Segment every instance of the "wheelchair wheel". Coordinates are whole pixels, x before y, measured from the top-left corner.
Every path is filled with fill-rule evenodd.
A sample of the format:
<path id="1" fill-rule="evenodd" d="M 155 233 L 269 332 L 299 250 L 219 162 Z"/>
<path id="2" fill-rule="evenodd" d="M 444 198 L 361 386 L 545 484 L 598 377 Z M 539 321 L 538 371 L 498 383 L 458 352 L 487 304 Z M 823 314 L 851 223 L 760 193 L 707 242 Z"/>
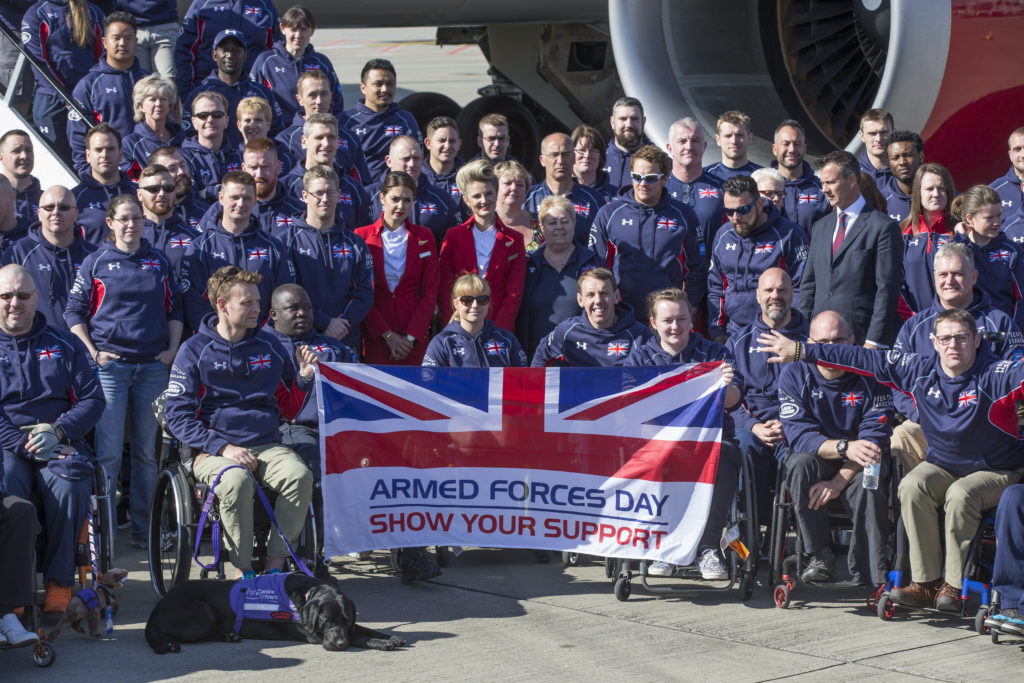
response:
<path id="1" fill-rule="evenodd" d="M 620 601 L 627 601 L 631 595 L 631 581 L 630 577 L 626 572 L 617 578 L 614 587 L 614 593 L 616 598 Z"/>
<path id="2" fill-rule="evenodd" d="M 739 588 L 741 596 L 741 601 L 749 601 L 751 598 L 754 590 L 755 582 L 755 578 L 753 574 L 745 571 L 740 581 Z"/>
<path id="3" fill-rule="evenodd" d="M 318 536 L 315 515 L 311 503 L 310 510 L 306 516 L 297 547 L 295 549 L 297 555 L 307 566 L 314 575 L 318 575 L 318 570 L 323 563 L 322 552 L 318 550 L 323 546 Z"/>
<path id="4" fill-rule="evenodd" d="M 453 555 L 453 552 L 449 546 L 438 546 L 435 548 L 436 560 L 438 566 L 444 568 L 450 566 Z"/>
<path id="5" fill-rule="evenodd" d="M 773 597 L 775 605 L 779 608 L 785 609 L 789 607 L 791 596 L 791 589 L 789 584 L 784 583 L 776 586 L 773 592 Z"/>
<path id="6" fill-rule="evenodd" d="M 878 598 L 876 611 L 879 618 L 885 621 L 888 621 L 892 619 L 895 613 L 895 604 L 887 593 L 884 593 Z"/>
<path id="7" fill-rule="evenodd" d="M 986 635 L 990 634 L 991 630 L 985 623 L 986 620 L 993 612 L 989 606 L 984 605 L 979 607 L 978 611 L 975 617 L 974 624 L 974 628 L 977 634 L 982 635 Z"/>
<path id="8" fill-rule="evenodd" d="M 100 469 L 94 481 L 94 492 L 90 499 L 91 522 L 90 531 L 95 543 L 96 563 L 96 568 L 102 575 L 112 567 L 113 553 L 114 522 L 111 518 L 106 480 Z"/>
<path id="9" fill-rule="evenodd" d="M 155 591 L 161 598 L 174 585 L 188 579 L 190 569 L 193 534 L 193 511 L 188 484 L 179 469 L 172 467 L 161 472 L 154 490 L 150 513 L 148 546 L 147 550 L 152 584 Z"/>
<path id="10" fill-rule="evenodd" d="M 49 642 L 41 641 L 32 647 L 33 650 L 32 657 L 35 664 L 40 667 L 48 667 L 53 664 L 56 658 L 56 651 Z"/>

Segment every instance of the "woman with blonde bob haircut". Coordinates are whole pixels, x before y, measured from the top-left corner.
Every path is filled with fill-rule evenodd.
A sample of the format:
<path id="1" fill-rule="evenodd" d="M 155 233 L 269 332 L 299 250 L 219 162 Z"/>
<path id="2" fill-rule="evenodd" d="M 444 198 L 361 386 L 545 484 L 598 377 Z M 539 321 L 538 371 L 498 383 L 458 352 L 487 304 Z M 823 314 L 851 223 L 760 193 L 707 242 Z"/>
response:
<path id="1" fill-rule="evenodd" d="M 179 123 L 181 116 L 181 105 L 174 83 L 154 73 L 141 79 L 135 85 L 132 93 L 135 127 L 123 140 L 123 167 L 133 179 L 137 179 L 142 168 L 146 166 L 149 155 L 160 147 L 171 146 L 179 147 L 186 137 Z"/>
<path id="2" fill-rule="evenodd" d="M 459 276 L 452 288 L 451 303 L 453 310 L 450 323 L 430 341 L 422 365 L 426 366 L 455 367 L 526 367 L 527 358 L 515 336 L 487 319 L 490 303 L 490 287 L 484 279 L 472 273 Z"/>

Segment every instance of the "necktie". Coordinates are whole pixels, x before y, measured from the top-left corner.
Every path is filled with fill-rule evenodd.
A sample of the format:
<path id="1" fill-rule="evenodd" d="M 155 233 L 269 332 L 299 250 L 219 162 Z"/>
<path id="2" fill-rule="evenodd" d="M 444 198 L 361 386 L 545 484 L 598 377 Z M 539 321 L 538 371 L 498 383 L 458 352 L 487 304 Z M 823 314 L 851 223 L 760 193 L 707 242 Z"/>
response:
<path id="1" fill-rule="evenodd" d="M 845 238 L 846 230 L 846 216 L 845 212 L 840 212 L 838 222 L 837 228 L 832 247 L 833 259 L 841 246 Z"/>

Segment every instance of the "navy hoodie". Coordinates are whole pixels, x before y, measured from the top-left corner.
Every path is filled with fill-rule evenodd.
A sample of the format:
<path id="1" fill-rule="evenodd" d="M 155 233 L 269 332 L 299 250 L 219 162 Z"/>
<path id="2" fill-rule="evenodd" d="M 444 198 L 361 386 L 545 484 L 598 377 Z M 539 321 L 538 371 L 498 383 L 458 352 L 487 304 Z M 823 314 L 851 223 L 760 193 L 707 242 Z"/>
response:
<path id="1" fill-rule="evenodd" d="M 201 80 L 189 94 L 182 99 L 182 121 L 185 128 L 191 128 L 191 106 L 197 95 L 205 91 L 218 92 L 228 100 L 229 124 L 224 136 L 234 138 L 240 135 L 237 126 L 237 108 L 240 101 L 248 97 L 257 97 L 267 101 L 271 109 L 271 118 L 268 137 L 272 137 L 285 128 L 287 119 L 276 98 L 261 84 L 242 77 L 234 84 L 229 84 L 220 79 L 215 70 Z"/>
<path id="2" fill-rule="evenodd" d="M 922 233 L 904 236 L 903 275 L 901 289 L 901 296 L 904 302 L 911 311 L 917 312 L 927 307 L 935 296 L 934 273 L 934 256 L 936 251 L 953 237 L 949 235 L 934 233 Z"/>
<path id="3" fill-rule="evenodd" d="M 58 424 L 78 450 L 76 454 L 61 460 L 52 460 L 46 466 L 51 472 L 73 481 L 83 480 L 93 472 L 93 460 L 83 440 L 99 419 L 105 408 L 105 399 L 90 355 L 80 340 L 70 333 L 47 325 L 42 315 L 37 312 L 33 325 L 27 334 L 15 338 L 0 330 L 0 440 L 4 451 L 10 451 L 23 458 L 30 457 L 23 447 L 27 436 L 18 428 L 39 423 Z"/>
<path id="4" fill-rule="evenodd" d="M 831 212 L 831 206 L 821 189 L 820 181 L 809 164 L 805 160 L 802 164 L 802 175 L 795 180 L 786 180 L 784 189 L 785 195 L 783 201 L 783 215 L 789 220 L 799 225 L 806 235 L 810 236 L 812 226 L 818 219 Z M 771 167 L 777 169 L 778 161 L 772 161 Z"/>
<path id="5" fill-rule="evenodd" d="M 39 222 L 37 214 L 38 210 L 38 205 L 42 192 L 40 181 L 34 176 L 30 176 L 30 184 L 23 190 L 16 192 L 15 205 L 15 213 L 18 229 L 26 230 L 31 226 Z"/>
<path id="6" fill-rule="evenodd" d="M 568 193 L 562 195 L 573 204 L 575 215 L 575 231 L 574 240 L 579 246 L 588 244 L 591 227 L 600 209 L 607 203 L 605 198 L 600 192 L 575 182 Z M 530 188 L 522 207 L 530 213 L 539 224 L 539 206 L 545 198 L 553 194 L 545 181 L 541 181 Z"/>
<path id="7" fill-rule="evenodd" d="M 548 335 L 558 323 L 581 312 L 577 297 L 577 281 L 582 274 L 599 266 L 597 258 L 589 248 L 574 245 L 572 254 L 561 270 L 556 270 L 544 256 L 546 245 L 542 243 L 537 250 L 527 256 L 527 265 L 522 300 L 516 324 L 516 333 L 525 349 L 535 350 L 542 339 Z"/>
<path id="8" fill-rule="evenodd" d="M 247 74 L 257 56 L 282 37 L 279 29 L 280 17 L 272 0 L 193 0 L 182 22 L 174 49 L 175 77 L 179 94 L 189 93 L 203 76 L 215 68 L 212 57 L 213 41 L 220 31 L 231 28 L 240 32 L 247 51 L 247 59 L 242 71 Z"/>
<path id="9" fill-rule="evenodd" d="M 911 197 L 903 193 L 895 177 L 890 175 L 888 180 L 883 187 L 880 188 L 882 195 L 887 204 L 886 210 L 890 217 L 899 223 L 908 218 L 910 214 L 911 204 Z"/>
<path id="10" fill-rule="evenodd" d="M 429 228 L 434 236 L 438 251 L 448 230 L 460 223 L 458 206 L 449 194 L 438 189 L 428 182 L 418 182 L 415 200 L 409 218 L 411 223 Z M 370 219 L 375 220 L 382 215 L 383 207 L 379 194 L 383 183 L 383 177 L 379 181 L 366 187 L 365 192 L 370 209 Z"/>
<path id="11" fill-rule="evenodd" d="M 287 232 L 295 222 L 297 216 L 306 214 L 306 206 L 287 191 L 285 185 L 279 180 L 275 189 L 275 193 L 270 199 L 264 200 L 258 199 L 252 215 L 257 221 L 262 231 L 268 235 L 272 235 L 285 242 L 279 235 Z M 218 199 L 205 211 L 199 222 L 201 233 L 201 226 L 213 223 L 223 211 L 223 206 Z"/>
<path id="12" fill-rule="evenodd" d="M 953 239 L 968 246 L 973 253 L 978 276 L 976 287 L 987 294 L 993 306 L 1001 310 L 1012 318 L 1019 326 L 1024 324 L 1024 307 L 1021 303 L 1021 299 L 1024 294 L 1024 246 L 1010 240 L 1005 234 L 1001 233 L 983 246 L 975 243 L 965 235 L 958 235 Z"/>
<path id="13" fill-rule="evenodd" d="M 808 250 L 807 238 L 797 225 L 784 218 L 772 203 L 764 202 L 765 223 L 752 234 L 742 238 L 731 223 L 719 230 L 712 251 L 708 285 L 709 324 L 708 333 L 712 339 L 724 333 L 731 336 L 760 316 L 760 307 L 756 300 L 756 293 L 759 277 L 769 268 L 777 267 L 786 271 L 792 279 L 794 288 L 794 307 Z"/>
<path id="14" fill-rule="evenodd" d="M 79 213 L 78 222 L 82 227 L 84 239 L 94 244 L 99 244 L 108 238 L 109 230 L 106 221 L 106 215 L 111 200 L 121 194 L 129 194 L 135 196 L 137 192 L 137 184 L 125 173 L 120 171 L 118 181 L 113 185 L 107 186 L 99 183 L 87 170 L 80 178 L 80 183 L 72 189 Z"/>
<path id="15" fill-rule="evenodd" d="M 340 175 L 350 175 L 361 185 L 370 181 L 371 177 L 367 168 L 364 154 L 359 141 L 341 122 L 338 129 L 339 139 L 334 164 Z M 302 144 L 303 127 L 305 119 L 303 110 L 295 113 L 291 124 L 275 137 L 276 141 L 287 147 L 296 161 L 293 166 L 306 159 L 306 151 Z"/>
<path id="16" fill-rule="evenodd" d="M 749 175 L 762 166 L 750 161 L 737 168 L 731 168 L 726 166 L 720 161 L 705 167 L 704 172 L 713 177 L 723 184 L 727 180 L 732 177 L 740 175 Z"/>
<path id="17" fill-rule="evenodd" d="M 0 257 L 0 264 L 16 263 L 31 271 L 38 293 L 37 311 L 45 316 L 47 323 L 58 329 L 67 329 L 64 316 L 69 291 L 86 256 L 96 250 L 97 246 L 84 240 L 80 226 L 74 226 L 74 241 L 66 248 L 59 248 L 46 241 L 40 233 L 42 227 L 35 225 L 27 236 L 16 242 Z"/>
<path id="18" fill-rule="evenodd" d="M 706 173 L 690 183 L 685 183 L 670 173 L 666 186 L 666 189 L 673 199 L 693 208 L 698 217 L 700 227 L 701 251 L 706 263 L 710 266 L 711 249 L 717 232 L 725 221 L 722 187 L 719 181 Z"/>
<path id="19" fill-rule="evenodd" d="M 988 342 L 989 348 L 995 358 L 1017 361 L 1024 358 L 1024 337 L 1020 329 L 1006 313 L 994 307 L 988 296 L 976 288 L 973 300 L 966 310 L 972 314 L 976 320 L 978 333 L 996 333 L 1001 339 L 995 338 Z M 930 305 L 907 320 L 901 328 L 892 349 L 902 353 L 915 353 L 927 358 L 935 354 L 932 338 L 935 319 L 944 309 L 938 300 L 933 299 Z M 915 422 L 918 420 L 917 410 L 909 396 L 897 392 L 894 397 L 896 409 Z"/>
<path id="20" fill-rule="evenodd" d="M 143 238 L 154 248 L 164 253 L 169 260 L 175 276 L 180 279 L 183 262 L 187 251 L 191 248 L 192 240 L 197 237 L 198 233 L 191 229 L 186 221 L 177 214 L 172 212 L 168 218 L 161 224 L 154 223 L 147 218 L 144 225 Z"/>
<path id="21" fill-rule="evenodd" d="M 360 325 L 373 305 L 374 293 L 374 274 L 372 257 L 364 240 L 340 224 L 323 232 L 311 226 L 302 218 L 298 218 L 291 229 L 274 234 L 284 244 L 295 269 L 296 280 L 309 294 L 314 309 L 314 326 L 321 331 L 325 330 L 332 318 L 344 318 L 350 325 L 350 335 L 345 341 L 354 347 L 358 345 Z"/>
<path id="22" fill-rule="evenodd" d="M 597 329 L 590 323 L 585 311 L 574 317 L 559 323 L 551 333 L 540 342 L 531 362 L 532 367 L 559 366 L 586 367 L 611 367 L 624 365 L 632 350 L 652 336 L 650 329 L 636 321 L 634 311 L 628 304 L 620 303 L 615 306 L 617 319 L 609 329 Z"/>
<path id="23" fill-rule="evenodd" d="M 370 218 L 370 206 L 363 187 L 352 176 L 342 173 L 336 165 L 335 170 L 339 172 L 339 190 L 338 203 L 336 209 L 336 219 L 344 225 L 347 229 L 352 230 L 373 222 Z M 302 195 L 304 189 L 303 178 L 306 171 L 304 161 L 296 164 L 286 176 L 278 181 L 300 203 L 305 206 Z"/>
<path id="24" fill-rule="evenodd" d="M 227 265 L 233 265 L 251 272 L 258 272 L 263 277 L 258 287 L 261 299 L 260 321 L 266 321 L 269 311 L 271 294 L 278 285 L 295 282 L 293 266 L 282 244 L 277 240 L 261 231 L 255 218 L 251 216 L 249 226 L 239 234 L 232 234 L 222 227 L 221 212 L 210 220 L 204 217 L 202 234 L 193 240 L 191 252 L 186 254 L 182 270 L 181 279 L 186 323 L 192 329 L 197 329 L 204 316 L 211 310 L 207 295 L 208 278 L 218 269 Z"/>
<path id="25" fill-rule="evenodd" d="M 241 170 L 242 156 L 225 135 L 220 150 L 212 151 L 198 143 L 195 137 L 187 138 L 182 144 L 180 150 L 189 167 L 195 193 L 208 204 L 218 200 L 216 189 L 219 185 L 223 177 L 228 171 Z"/>
<path id="26" fill-rule="evenodd" d="M 260 54 L 255 60 L 249 73 L 249 78 L 252 82 L 260 84 L 269 91 L 286 118 L 281 123 L 294 117 L 300 108 L 296 98 L 297 82 L 303 72 L 316 70 L 325 74 L 330 81 L 332 103 L 330 112 L 336 116 L 344 111 L 343 94 L 339 80 L 329 59 L 309 45 L 301 56 L 293 58 L 286 48 L 284 41 L 276 41 L 272 48 Z"/>
<path id="27" fill-rule="evenodd" d="M 12 244 L 28 235 L 29 227 L 16 224 L 13 228 L 4 232 L 0 232 L 0 254 L 6 251 Z"/>
<path id="28" fill-rule="evenodd" d="M 449 194 L 453 202 L 459 207 L 460 215 L 463 210 L 462 195 L 457 186 L 456 179 L 457 172 L 466 162 L 458 155 L 451 173 L 443 174 L 439 174 L 434 171 L 429 162 L 429 158 L 425 158 L 422 168 L 421 177 L 438 189 Z M 459 222 L 464 222 L 469 216 L 463 216 Z"/>
<path id="29" fill-rule="evenodd" d="M 609 194 L 613 197 L 617 196 L 622 188 L 631 187 L 630 166 L 632 151 L 625 151 L 620 149 L 613 138 L 607 145 L 605 157 L 605 165 L 600 171 L 606 175 L 606 181 L 609 187 Z M 641 140 L 636 149 L 652 143 L 645 135 Z"/>
<path id="30" fill-rule="evenodd" d="M 881 192 L 892 176 L 891 169 L 887 166 L 882 169 L 876 169 L 868 158 L 866 150 L 862 152 L 859 160 L 861 172 L 871 176 L 875 181 L 877 187 Z"/>
<path id="31" fill-rule="evenodd" d="M 262 327 L 263 333 L 273 338 L 293 357 L 299 346 L 307 345 L 319 356 L 320 361 L 336 363 L 355 363 L 359 361 L 352 349 L 341 341 L 318 333 L 314 330 L 309 334 L 300 338 L 290 337 L 277 331 L 271 321 Z M 307 391 L 304 395 L 301 405 L 294 417 L 289 418 L 285 416 L 288 422 L 316 429 L 319 425 L 319 421 L 316 397 L 314 391 Z"/>
<path id="32" fill-rule="evenodd" d="M 144 240 L 132 255 L 122 251 L 109 241 L 102 243 L 96 251 L 86 256 L 71 289 L 65 313 L 65 319 L 69 328 L 77 324 L 85 325 L 96 349 L 117 354 L 129 363 L 152 362 L 157 354 L 169 348 L 169 321 L 183 322 L 182 302 L 177 278 L 168 257 Z"/>
<path id="33" fill-rule="evenodd" d="M 832 367 L 875 377 L 881 383 L 911 395 L 918 408 L 921 425 L 927 440 L 926 460 L 960 477 L 979 471 L 1012 470 L 1024 467 L 1024 450 L 1021 445 L 1015 402 L 1021 399 L 1024 380 L 1024 364 L 1004 360 L 996 362 L 984 346 L 970 369 L 958 377 L 950 377 L 941 369 L 939 356 L 935 353 L 928 357 L 912 353 L 904 354 L 894 350 L 871 350 L 851 346 L 812 344 L 804 347 L 800 360 L 810 363 L 821 361 Z"/>
<path id="34" fill-rule="evenodd" d="M 176 0 L 113 0 L 113 10 L 125 11 L 133 15 L 136 19 L 138 26 L 143 27 L 155 26 L 169 23 L 178 24 L 177 4 Z"/>
<path id="35" fill-rule="evenodd" d="M 759 314 L 753 322 L 729 339 L 728 345 L 736 360 L 735 373 L 741 377 L 745 388 L 743 401 L 732 413 L 737 426 L 749 430 L 757 423 L 779 418 L 778 383 L 782 365 L 768 362 L 771 354 L 758 352 L 758 337 L 771 331 Z M 779 332 L 789 338 L 798 341 L 805 341 L 809 332 L 809 324 L 799 311 L 792 308 L 790 322 Z"/>
<path id="36" fill-rule="evenodd" d="M 1003 215 L 1006 216 L 1019 212 L 1024 206 L 1022 202 L 1022 181 L 1011 164 L 1006 174 L 995 180 L 990 183 L 990 187 L 997 192 L 1001 200 Z"/>
<path id="37" fill-rule="evenodd" d="M 649 207 L 635 200 L 632 187 L 622 189 L 618 199 L 600 209 L 592 226 L 589 245 L 602 263 L 614 271 L 623 300 L 635 310 L 645 310 L 647 293 L 661 288 L 675 287 L 684 288 L 690 301 L 696 304 L 704 300 L 707 284 L 707 269 L 700 248 L 698 219 L 692 208 L 675 201 L 666 190 L 655 207 Z"/>
<path id="38" fill-rule="evenodd" d="M 422 366 L 480 368 L 487 367 L 527 367 L 528 363 L 526 355 L 515 336 L 510 332 L 495 325 L 489 320 L 485 320 L 482 330 L 476 337 L 471 336 L 457 321 L 450 322 L 430 341 L 422 362 Z"/>
<path id="39" fill-rule="evenodd" d="M 359 140 L 367 164 L 369 176 L 363 179 L 364 184 L 371 178 L 378 178 L 387 170 L 385 160 L 392 138 L 403 135 L 413 136 L 422 146 L 422 136 L 418 124 L 412 114 L 401 109 L 396 103 L 392 103 L 386 110 L 380 113 L 375 112 L 365 105 L 365 100 L 360 100 L 354 107 L 346 111 L 347 122 L 343 123 Z"/>
<path id="40" fill-rule="evenodd" d="M 79 47 L 73 40 L 70 22 L 70 9 L 67 0 L 44 0 L 35 4 L 25 13 L 21 27 L 21 39 L 28 51 L 47 67 L 48 75 L 65 88 L 71 90 L 100 59 L 103 53 L 102 40 L 104 13 L 91 2 L 87 3 L 91 38 L 84 47 Z M 34 67 L 37 92 L 56 97 L 56 92 Z"/>
<path id="41" fill-rule="evenodd" d="M 169 121 L 167 127 L 171 135 L 170 141 L 162 141 L 143 120 L 134 124 L 130 132 L 124 136 L 122 143 L 123 152 L 122 169 L 135 180 L 143 168 L 148 165 L 148 158 L 156 149 L 166 146 L 180 147 L 185 139 L 185 133 L 179 124 Z"/>
<path id="42" fill-rule="evenodd" d="M 286 350 L 276 338 L 257 329 L 250 330 L 242 340 L 230 343 L 216 331 L 217 316 L 212 313 L 203 319 L 194 335 L 182 343 L 172 365 L 166 397 L 165 414 L 169 429 L 176 438 L 202 453 L 217 454 L 227 445 L 246 447 L 280 443 L 278 427 L 281 416 L 276 395 L 279 390 L 289 393 L 308 390 L 311 384 L 298 379 L 295 357 Z"/>
<path id="43" fill-rule="evenodd" d="M 796 452 L 816 454 L 823 443 L 829 439 L 866 440 L 887 451 L 890 445 L 892 412 L 892 395 L 889 389 L 881 386 L 872 378 L 848 372 L 835 379 L 826 379 L 816 367 L 807 364 L 795 363 L 784 366 L 779 379 L 778 395 L 780 417 L 788 445 Z"/>
<path id="44" fill-rule="evenodd" d="M 73 86 L 73 96 L 86 113 L 92 114 L 92 123 L 105 122 L 121 133 L 122 138 L 134 128 L 133 88 L 137 82 L 149 73 L 140 67 L 137 59 L 128 70 L 115 69 L 103 57 Z M 68 139 L 72 152 L 72 158 L 75 172 L 81 176 L 90 172 L 85 157 L 85 135 L 89 128 L 79 116 L 69 114 L 67 128 Z"/>

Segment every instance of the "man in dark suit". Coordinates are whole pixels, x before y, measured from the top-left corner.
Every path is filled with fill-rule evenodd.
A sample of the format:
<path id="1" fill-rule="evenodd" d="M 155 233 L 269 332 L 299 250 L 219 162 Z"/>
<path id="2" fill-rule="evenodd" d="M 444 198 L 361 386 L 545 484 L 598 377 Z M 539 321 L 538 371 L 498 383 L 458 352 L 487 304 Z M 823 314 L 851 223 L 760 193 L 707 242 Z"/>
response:
<path id="1" fill-rule="evenodd" d="M 900 324 L 897 309 L 902 261 L 902 242 L 898 225 L 888 216 L 871 208 L 861 195 L 859 187 L 859 162 L 847 151 L 834 151 L 819 158 L 821 186 L 833 210 L 813 224 L 809 257 L 805 265 L 801 282 L 798 309 L 809 319 L 818 312 L 832 310 L 839 312 L 851 322 L 857 344 L 870 348 L 887 348 L 895 339 Z"/>

